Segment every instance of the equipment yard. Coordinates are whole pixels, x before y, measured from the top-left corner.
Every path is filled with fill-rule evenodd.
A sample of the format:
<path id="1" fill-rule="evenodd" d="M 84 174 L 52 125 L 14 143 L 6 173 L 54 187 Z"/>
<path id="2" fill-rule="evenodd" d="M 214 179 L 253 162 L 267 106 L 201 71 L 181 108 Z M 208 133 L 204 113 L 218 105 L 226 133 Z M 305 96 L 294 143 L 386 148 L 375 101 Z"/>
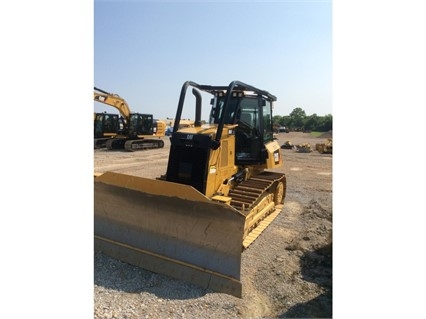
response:
<path id="1" fill-rule="evenodd" d="M 109 257 L 100 252 L 94 251 L 94 318 L 103 318 L 274 318 L 332 318 L 332 154 L 320 154 L 315 148 L 316 143 L 324 143 L 329 136 L 313 137 L 307 132 L 278 133 L 278 141 L 280 145 L 290 140 L 293 145 L 310 143 L 313 152 L 305 153 L 297 152 L 293 149 L 280 149 L 284 159 L 284 167 L 271 170 L 287 174 L 287 191 L 283 210 L 267 229 L 242 253 L 241 274 L 242 288 L 242 298 L 237 297 L 204 289 L 186 282 L 144 270 Z M 164 137 L 164 148 L 135 152 L 114 151 L 102 149 L 94 150 L 94 171 L 99 174 L 108 171 L 155 179 L 166 172 L 170 143 L 169 138 Z"/>

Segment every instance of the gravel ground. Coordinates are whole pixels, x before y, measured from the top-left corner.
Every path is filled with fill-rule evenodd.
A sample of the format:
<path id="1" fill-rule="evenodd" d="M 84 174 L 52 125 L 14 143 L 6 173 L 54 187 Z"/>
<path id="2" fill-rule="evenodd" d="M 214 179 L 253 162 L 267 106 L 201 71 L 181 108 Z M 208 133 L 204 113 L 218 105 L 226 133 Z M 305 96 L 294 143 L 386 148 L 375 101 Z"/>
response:
<path id="1" fill-rule="evenodd" d="M 135 319 L 140 318 L 332 318 L 332 154 L 319 154 L 315 149 L 315 144 L 326 142 L 326 135 L 316 139 L 307 133 L 291 132 L 277 135 L 280 145 L 288 140 L 295 144 L 311 143 L 313 151 L 309 153 L 300 153 L 287 149 L 282 149 L 284 160 L 284 167 L 276 170 L 287 175 L 287 194 L 284 207 L 281 213 L 253 244 L 242 255 L 241 279 L 243 286 L 243 297 L 239 298 L 203 289 L 188 283 L 144 270 L 113 259 L 99 252 L 94 252 L 94 317 L 98 319 L 109 318 Z M 94 150 L 94 167 L 96 172 L 114 171 L 134 175 L 153 178 L 165 173 L 170 143 L 166 137 L 164 149 L 158 150 L 141 151 L 132 153 L 116 151 Z"/>

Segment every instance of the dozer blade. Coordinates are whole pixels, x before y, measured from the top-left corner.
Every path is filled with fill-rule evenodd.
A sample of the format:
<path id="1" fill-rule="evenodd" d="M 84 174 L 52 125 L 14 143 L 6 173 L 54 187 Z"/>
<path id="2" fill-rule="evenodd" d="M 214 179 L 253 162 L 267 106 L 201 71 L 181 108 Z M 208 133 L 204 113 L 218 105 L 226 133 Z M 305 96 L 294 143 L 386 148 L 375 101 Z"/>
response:
<path id="1" fill-rule="evenodd" d="M 245 216 L 230 206 L 212 201 L 190 186 L 157 180 L 108 172 L 95 178 L 94 189 L 94 217 L 95 249 L 123 261 L 151 271 L 187 281 L 205 288 L 241 297 L 242 290 L 240 276 L 242 245 Z"/>

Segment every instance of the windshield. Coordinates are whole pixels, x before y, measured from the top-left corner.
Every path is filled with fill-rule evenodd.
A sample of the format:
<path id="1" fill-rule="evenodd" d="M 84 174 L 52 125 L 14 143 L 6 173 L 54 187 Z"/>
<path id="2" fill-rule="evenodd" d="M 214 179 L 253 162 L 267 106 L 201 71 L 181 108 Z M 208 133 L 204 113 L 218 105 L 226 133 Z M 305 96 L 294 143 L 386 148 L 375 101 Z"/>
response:
<path id="1" fill-rule="evenodd" d="M 259 136 L 263 136 L 263 140 L 265 143 L 273 139 L 272 114 L 272 102 L 264 99 L 260 99 L 256 96 L 246 96 L 244 97 L 231 97 L 227 112 L 224 116 L 224 124 L 234 124 L 238 123 L 241 127 L 245 126 L 249 129 L 254 131 Z M 219 124 L 220 118 L 221 118 L 225 102 L 225 96 L 219 96 L 212 100 L 213 104 L 210 116 L 209 124 Z"/>
<path id="2" fill-rule="evenodd" d="M 212 108 L 211 116 L 210 117 L 210 124 L 218 124 L 222 115 L 223 109 L 225 102 L 225 97 L 218 97 L 217 100 L 216 106 Z M 224 124 L 233 124 L 234 122 L 235 111 L 236 111 L 239 102 L 239 98 L 231 98 L 228 108 L 228 113 L 229 114 L 225 115 Z"/>

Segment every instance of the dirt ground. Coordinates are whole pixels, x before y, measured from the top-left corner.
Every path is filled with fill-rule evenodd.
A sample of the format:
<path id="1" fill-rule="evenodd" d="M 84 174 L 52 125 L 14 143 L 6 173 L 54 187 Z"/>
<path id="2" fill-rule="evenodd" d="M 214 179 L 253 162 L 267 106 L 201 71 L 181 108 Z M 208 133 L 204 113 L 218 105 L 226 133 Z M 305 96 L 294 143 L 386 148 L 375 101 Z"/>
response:
<path id="1" fill-rule="evenodd" d="M 219 317 L 238 318 L 332 318 L 332 154 L 321 154 L 315 150 L 315 143 L 324 143 L 329 136 L 313 137 L 307 132 L 278 133 L 278 140 L 281 145 L 288 141 L 297 144 L 311 143 L 312 153 L 298 153 L 291 149 L 281 149 L 284 159 L 284 167 L 275 170 L 287 175 L 287 192 L 283 210 L 275 220 L 249 248 L 243 252 L 242 259 L 241 275 L 243 287 L 243 297 L 239 298 L 209 291 L 171 279 L 165 276 L 153 274 L 114 260 L 99 253 L 95 253 L 95 287 L 94 292 L 95 318 L 215 318 Z M 94 172 L 112 171 L 152 178 L 165 174 L 170 146 L 169 138 L 164 138 L 165 145 L 164 149 L 133 152 L 94 150 Z M 122 273 L 131 273 L 131 275 L 116 277 L 117 268 Z M 134 276 L 138 276 L 138 286 L 134 282 Z M 132 285 L 132 288 L 122 288 L 126 285 Z M 171 293 L 175 293 L 173 298 L 167 297 Z M 163 287 L 167 292 L 159 292 Z"/>

